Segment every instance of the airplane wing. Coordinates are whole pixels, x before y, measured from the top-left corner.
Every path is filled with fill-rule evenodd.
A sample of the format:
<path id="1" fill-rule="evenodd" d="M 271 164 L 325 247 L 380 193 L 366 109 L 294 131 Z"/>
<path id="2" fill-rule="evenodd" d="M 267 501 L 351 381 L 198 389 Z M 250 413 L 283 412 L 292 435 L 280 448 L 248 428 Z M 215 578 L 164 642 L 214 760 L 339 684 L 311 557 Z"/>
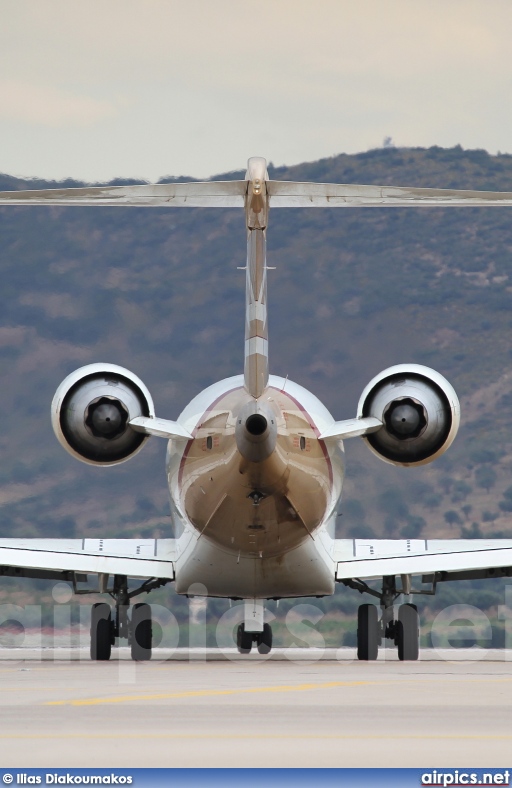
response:
<path id="1" fill-rule="evenodd" d="M 0 576 L 8 576 L 66 580 L 75 582 L 83 580 L 86 575 L 98 575 L 104 578 L 110 575 L 119 575 L 134 578 L 174 580 L 175 539 L 42 539 L 32 538 L 26 539 L 6 538 L 0 540 Z"/>
<path id="2" fill-rule="evenodd" d="M 412 540 L 385 540 L 335 539 L 336 580 L 341 581 L 353 579 L 370 579 L 403 575 L 422 575 L 424 582 L 473 579 L 512 576 L 512 540 L 505 539 L 487 540 L 483 539 L 435 540 L 422 539 Z"/>
<path id="3" fill-rule="evenodd" d="M 27 190 L 0 192 L 0 205 L 121 206 L 148 207 L 198 207 L 243 208 L 249 185 L 247 180 L 217 181 L 117 186 L 93 186 L 73 188 Z M 279 181 L 266 181 L 266 187 L 271 208 L 338 207 L 420 207 L 424 206 L 459 207 L 512 206 L 512 193 L 506 192 L 420 188 L 412 187 Z"/>

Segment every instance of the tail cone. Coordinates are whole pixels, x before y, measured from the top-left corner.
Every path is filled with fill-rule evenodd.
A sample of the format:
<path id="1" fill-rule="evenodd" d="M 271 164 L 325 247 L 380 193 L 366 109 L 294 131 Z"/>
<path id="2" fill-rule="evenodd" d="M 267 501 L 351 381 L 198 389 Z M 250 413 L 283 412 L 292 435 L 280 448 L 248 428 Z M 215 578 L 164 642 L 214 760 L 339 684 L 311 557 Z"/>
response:
<path id="1" fill-rule="evenodd" d="M 244 459 L 250 462 L 261 462 L 266 459 L 274 452 L 277 438 L 277 430 L 275 416 L 269 409 L 255 401 L 244 406 L 237 417 L 235 435 L 238 450 Z"/>

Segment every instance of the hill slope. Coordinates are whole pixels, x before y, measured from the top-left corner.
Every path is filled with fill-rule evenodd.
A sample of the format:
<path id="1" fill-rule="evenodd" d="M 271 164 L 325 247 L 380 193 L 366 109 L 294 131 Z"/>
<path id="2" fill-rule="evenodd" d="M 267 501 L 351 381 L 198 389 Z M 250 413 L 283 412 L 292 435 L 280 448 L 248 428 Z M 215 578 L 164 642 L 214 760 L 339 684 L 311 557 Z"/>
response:
<path id="1" fill-rule="evenodd" d="M 65 375 L 77 366 L 102 359 L 129 367 L 145 381 L 154 396 L 159 416 L 174 418 L 197 391 L 217 379 L 241 372 L 243 360 L 244 274 L 235 269 L 245 261 L 245 232 L 242 214 L 236 211 L 49 208 L 1 208 L 0 372 L 2 381 L 0 503 L 3 535 L 100 535 L 164 533 L 168 523 L 163 441 L 154 440 L 134 461 L 112 469 L 89 468 L 66 456 L 52 434 L 48 411 L 54 390 Z M 269 277 L 271 371 L 288 376 L 315 392 L 338 419 L 354 416 L 358 395 L 372 376 L 386 366 L 411 360 L 433 366 L 448 377 L 463 400 L 463 427 L 454 447 L 438 463 L 418 470 L 396 469 L 379 462 L 359 440 L 346 443 L 348 474 L 343 534 L 449 536 L 511 532 L 509 425 L 512 419 L 512 354 L 509 338 L 512 327 L 512 215 L 505 209 L 375 209 L 371 210 L 274 211 L 268 232 L 269 264 L 278 267 Z M 483 151 L 432 149 L 381 149 L 353 156 L 343 155 L 290 168 L 270 168 L 271 178 L 397 184 L 453 188 L 512 189 L 512 156 L 490 156 Z M 0 189 L 25 188 L 29 184 L 1 175 Z"/>

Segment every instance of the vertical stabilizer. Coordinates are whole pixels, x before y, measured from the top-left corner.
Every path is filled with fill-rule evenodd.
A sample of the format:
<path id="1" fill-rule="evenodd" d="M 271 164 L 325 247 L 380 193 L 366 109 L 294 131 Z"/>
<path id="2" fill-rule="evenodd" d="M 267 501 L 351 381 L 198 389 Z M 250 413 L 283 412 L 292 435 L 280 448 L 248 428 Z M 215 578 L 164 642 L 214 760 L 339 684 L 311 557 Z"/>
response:
<path id="1" fill-rule="evenodd" d="M 268 384 L 268 339 L 267 316 L 266 230 L 268 218 L 268 197 L 266 184 L 268 177 L 265 159 L 256 157 L 249 159 L 246 177 L 248 183 L 246 199 L 247 246 L 246 291 L 245 363 L 244 370 L 244 385 L 249 394 L 256 398 L 262 394 Z"/>

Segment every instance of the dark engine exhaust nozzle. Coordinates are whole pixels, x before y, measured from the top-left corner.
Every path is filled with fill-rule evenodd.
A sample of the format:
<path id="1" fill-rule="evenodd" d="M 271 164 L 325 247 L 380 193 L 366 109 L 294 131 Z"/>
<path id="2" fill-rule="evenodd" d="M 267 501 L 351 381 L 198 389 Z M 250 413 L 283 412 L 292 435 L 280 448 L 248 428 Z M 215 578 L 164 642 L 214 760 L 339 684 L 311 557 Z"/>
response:
<path id="1" fill-rule="evenodd" d="M 238 450 L 245 460 L 256 463 L 261 462 L 269 457 L 275 449 L 277 437 L 277 428 L 275 416 L 270 409 L 256 401 L 252 401 L 243 406 L 236 420 L 235 436 Z"/>
<path id="2" fill-rule="evenodd" d="M 98 398 L 89 404 L 86 412 L 85 425 L 95 437 L 112 440 L 124 433 L 129 415 L 127 408 L 121 401 L 115 398 L 103 396 Z"/>
<path id="3" fill-rule="evenodd" d="M 264 415 L 260 413 L 256 413 L 251 415 L 246 419 L 245 426 L 249 434 L 255 437 L 263 435 L 267 429 L 268 425 L 268 421 Z"/>

